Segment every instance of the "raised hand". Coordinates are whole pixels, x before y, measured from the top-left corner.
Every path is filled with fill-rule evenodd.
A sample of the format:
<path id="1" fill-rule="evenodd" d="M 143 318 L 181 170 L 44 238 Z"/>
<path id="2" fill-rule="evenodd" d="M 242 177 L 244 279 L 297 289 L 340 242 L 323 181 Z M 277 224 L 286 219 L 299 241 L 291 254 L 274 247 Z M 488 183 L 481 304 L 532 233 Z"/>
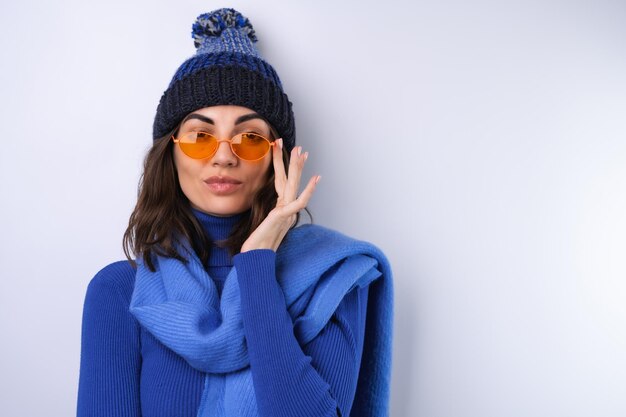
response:
<path id="1" fill-rule="evenodd" d="M 278 146 L 273 146 L 272 157 L 275 175 L 275 186 L 278 197 L 276 207 L 272 209 L 266 218 L 248 238 L 242 246 L 241 252 L 257 249 L 268 249 L 277 250 L 285 235 L 296 220 L 296 214 L 306 207 L 315 189 L 317 183 L 321 177 L 318 175 L 311 178 L 302 193 L 298 197 L 298 191 L 303 168 L 309 152 L 302 153 L 302 147 L 295 147 L 292 151 L 289 166 L 289 178 L 286 174 L 282 156 L 282 149 L 283 143 L 282 138 L 276 140 Z"/>

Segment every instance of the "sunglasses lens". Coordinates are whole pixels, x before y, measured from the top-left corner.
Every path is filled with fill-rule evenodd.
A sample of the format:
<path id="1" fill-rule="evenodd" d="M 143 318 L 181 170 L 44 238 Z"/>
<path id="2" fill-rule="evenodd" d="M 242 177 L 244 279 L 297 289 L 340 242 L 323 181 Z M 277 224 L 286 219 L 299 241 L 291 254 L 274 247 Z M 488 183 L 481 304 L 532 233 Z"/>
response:
<path id="1" fill-rule="evenodd" d="M 217 147 L 218 141 L 211 135 L 204 132 L 189 132 L 181 137 L 179 143 L 182 151 L 187 155 L 193 158 L 200 159 L 205 158 L 213 154 Z"/>
<path id="2" fill-rule="evenodd" d="M 232 147 L 235 154 L 242 159 L 252 161 L 263 158 L 267 153 L 271 145 L 269 141 L 264 137 L 254 133 L 243 133 L 234 138 L 232 143 Z"/>

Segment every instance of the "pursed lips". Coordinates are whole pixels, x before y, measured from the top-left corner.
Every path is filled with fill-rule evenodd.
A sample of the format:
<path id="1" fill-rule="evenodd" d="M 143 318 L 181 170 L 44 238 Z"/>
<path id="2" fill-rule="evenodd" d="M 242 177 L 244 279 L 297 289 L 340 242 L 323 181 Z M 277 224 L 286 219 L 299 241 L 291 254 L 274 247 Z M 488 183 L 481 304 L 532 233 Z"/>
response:
<path id="1" fill-rule="evenodd" d="M 241 189 L 242 181 L 236 179 L 231 177 L 225 176 L 212 176 L 204 181 L 207 187 L 213 195 L 222 196 L 226 196 L 235 193 L 240 189 Z"/>
<path id="2" fill-rule="evenodd" d="M 222 183 L 235 184 L 241 184 L 242 182 L 234 178 L 226 176 L 213 176 L 203 181 L 209 184 L 218 184 Z"/>

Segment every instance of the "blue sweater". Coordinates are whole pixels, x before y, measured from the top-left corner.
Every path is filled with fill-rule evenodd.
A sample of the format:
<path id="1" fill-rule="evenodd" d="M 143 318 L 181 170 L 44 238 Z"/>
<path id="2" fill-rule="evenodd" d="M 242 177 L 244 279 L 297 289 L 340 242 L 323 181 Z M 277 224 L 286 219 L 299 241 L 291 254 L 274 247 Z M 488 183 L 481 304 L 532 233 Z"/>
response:
<path id="1" fill-rule="evenodd" d="M 221 294 L 224 280 L 233 265 L 237 268 L 241 297 L 241 307 L 253 381 L 259 412 L 262 417 L 349 416 L 356 388 L 363 346 L 368 292 L 368 287 L 356 288 L 346 295 L 322 332 L 305 346 L 300 346 L 293 332 L 293 323 L 287 311 L 284 296 L 274 274 L 276 254 L 273 250 L 255 250 L 236 255 L 231 259 L 225 249 L 213 247 L 207 270 Z M 190 366 L 184 359 L 162 344 L 138 323 L 128 309 L 134 286 L 135 271 L 126 260 L 112 263 L 98 272 L 89 284 L 84 302 L 77 416 L 196 417 L 204 386 L 204 374 Z M 227 237 L 239 216 L 215 217 L 194 209 L 194 213 L 212 240 L 219 240 Z"/>

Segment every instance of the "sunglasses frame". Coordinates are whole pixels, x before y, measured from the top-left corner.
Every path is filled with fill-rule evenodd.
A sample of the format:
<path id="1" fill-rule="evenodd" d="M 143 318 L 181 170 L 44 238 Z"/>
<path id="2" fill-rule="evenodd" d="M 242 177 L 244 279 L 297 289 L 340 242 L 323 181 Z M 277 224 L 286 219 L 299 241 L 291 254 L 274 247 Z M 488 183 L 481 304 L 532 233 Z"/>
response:
<path id="1" fill-rule="evenodd" d="M 173 134 L 171 137 L 174 143 L 178 144 L 182 152 L 187 156 L 193 159 L 199 160 L 206 159 L 213 157 L 217 151 L 221 142 L 228 142 L 230 146 L 231 152 L 238 158 L 243 161 L 253 162 L 258 161 L 264 158 L 270 151 L 273 146 L 275 146 L 275 141 L 271 141 L 263 135 L 253 132 L 243 132 L 236 135 L 229 139 L 219 139 L 214 135 L 208 132 L 202 131 L 191 131 L 193 132 L 188 132 L 176 139 Z M 184 151 L 180 143 L 180 137 L 193 133 L 197 134 L 202 133 L 212 137 L 216 139 L 217 145 L 214 151 L 209 155 L 205 157 L 199 158 L 189 155 Z M 260 157 L 256 159 L 245 159 L 239 156 L 233 147 L 233 141 L 235 138 L 245 134 L 253 134 L 263 139 L 268 142 L 269 146 L 266 152 Z"/>

